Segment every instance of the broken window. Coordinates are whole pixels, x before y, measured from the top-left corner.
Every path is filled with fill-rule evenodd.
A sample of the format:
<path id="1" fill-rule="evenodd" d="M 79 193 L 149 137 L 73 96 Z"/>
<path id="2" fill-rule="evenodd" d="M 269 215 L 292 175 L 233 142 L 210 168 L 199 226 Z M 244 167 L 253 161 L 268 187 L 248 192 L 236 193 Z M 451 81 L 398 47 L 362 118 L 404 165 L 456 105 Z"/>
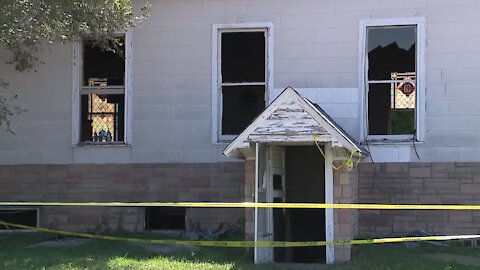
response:
<path id="1" fill-rule="evenodd" d="M 33 227 L 38 227 L 38 209 L 28 209 L 20 208 L 18 209 L 0 209 L 0 220 L 10 223 L 23 225 Z M 10 227 L 6 225 L 0 225 L 0 231 L 7 230 L 20 230 L 15 227 Z"/>
<path id="2" fill-rule="evenodd" d="M 186 208 L 178 207 L 145 207 L 145 230 L 186 230 Z"/>
<path id="3" fill-rule="evenodd" d="M 368 135 L 399 135 L 414 134 L 416 129 L 417 113 L 417 25 L 406 25 L 404 26 L 381 26 L 367 27 L 367 61 L 368 121 Z"/>
<path id="4" fill-rule="evenodd" d="M 267 85 L 266 74 L 266 31 L 250 31 L 240 32 L 220 32 L 220 92 L 221 108 L 220 135 L 237 135 L 243 131 L 263 110 L 266 104 L 266 89 Z"/>
<path id="5" fill-rule="evenodd" d="M 80 101 L 81 113 L 81 141 L 102 143 L 113 142 L 124 142 L 125 90 L 125 37 L 118 37 L 116 41 L 112 41 L 112 49 L 105 49 L 96 45 L 94 41 L 86 39 L 83 43 L 83 83 L 81 89 Z"/>

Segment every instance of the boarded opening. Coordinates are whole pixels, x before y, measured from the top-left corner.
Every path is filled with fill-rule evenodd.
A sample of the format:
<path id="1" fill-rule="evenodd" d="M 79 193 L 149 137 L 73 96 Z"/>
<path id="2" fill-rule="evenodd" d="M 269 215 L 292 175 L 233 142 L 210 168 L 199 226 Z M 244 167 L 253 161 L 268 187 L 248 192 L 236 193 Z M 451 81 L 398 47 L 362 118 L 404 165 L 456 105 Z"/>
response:
<path id="1" fill-rule="evenodd" d="M 286 203 L 325 203 L 325 171 L 324 160 L 322 156 L 316 148 L 312 146 L 300 146 L 296 147 L 286 147 Z M 286 241 L 324 241 L 326 237 L 325 220 L 325 209 L 286 209 Z M 293 263 L 325 263 L 326 259 L 326 251 L 325 247 L 297 247 L 285 249 L 285 261 Z"/>
<path id="2" fill-rule="evenodd" d="M 11 223 L 24 225 L 34 227 L 38 227 L 38 209 L 0 209 L 0 220 Z M 0 225 L 0 231 L 11 230 L 19 230 L 19 228 L 13 227 L 9 227 L 4 225 Z"/>
<path id="3" fill-rule="evenodd" d="M 266 78 L 266 39 L 264 31 L 254 31 L 250 32 L 221 32 L 221 94 L 222 110 L 221 121 L 221 135 L 235 135 L 241 133 L 264 109 L 266 104 L 265 100 Z"/>
<path id="4" fill-rule="evenodd" d="M 186 208 L 178 207 L 145 207 L 145 230 L 186 230 Z"/>

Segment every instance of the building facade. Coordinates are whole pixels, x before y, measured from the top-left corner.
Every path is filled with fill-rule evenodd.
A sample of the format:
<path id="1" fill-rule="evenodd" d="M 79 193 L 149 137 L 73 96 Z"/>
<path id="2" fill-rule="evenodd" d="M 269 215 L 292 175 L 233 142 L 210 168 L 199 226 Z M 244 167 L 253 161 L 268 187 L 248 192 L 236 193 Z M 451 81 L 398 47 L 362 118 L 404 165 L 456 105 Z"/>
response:
<path id="1" fill-rule="evenodd" d="M 121 56 L 102 52 L 86 39 L 63 45 L 54 45 L 41 51 L 39 56 L 45 63 L 28 73 L 18 73 L 8 64 L 0 64 L 0 75 L 11 84 L 4 94 L 19 97 L 15 101 L 28 111 L 11 118 L 15 135 L 3 131 L 0 135 L 0 201 L 62 201 L 193 202 L 197 201 L 230 202 L 255 201 L 259 187 L 255 155 L 230 158 L 223 154 L 226 147 L 289 86 L 327 113 L 366 153 L 352 170 L 332 170 L 331 182 L 323 191 L 327 201 L 353 203 L 432 204 L 478 204 L 480 200 L 480 122 L 479 95 L 480 47 L 480 3 L 475 0 L 448 1 L 430 0 L 401 1 L 379 0 L 301 1 L 267 0 L 157 0 L 152 2 L 151 16 L 137 27 L 118 35 L 123 48 Z M 190 209 L 161 211 L 141 208 L 40 208 L 28 213 L 41 226 L 75 230 L 98 228 L 116 230 L 183 229 L 198 225 L 213 228 L 224 222 L 244 226 L 248 237 L 253 238 L 256 231 L 254 210 Z M 423 230 L 436 234 L 479 234 L 480 213 L 473 212 L 423 211 L 336 210 L 332 213 L 333 239 L 349 239 L 361 236 L 377 236 Z M 328 263 L 350 258 L 350 247 L 339 247 L 323 257 Z M 331 161 L 340 166 L 349 155 L 332 151 Z M 296 260 L 294 251 L 282 255 L 284 260 Z M 0 56 L 6 61 L 9 52 L 1 49 Z M 303 146 L 314 147 L 313 140 L 303 142 Z M 7 217 L 12 209 L 0 210 Z M 252 140 L 251 149 L 259 142 Z M 327 148 L 330 141 L 321 142 Z"/>

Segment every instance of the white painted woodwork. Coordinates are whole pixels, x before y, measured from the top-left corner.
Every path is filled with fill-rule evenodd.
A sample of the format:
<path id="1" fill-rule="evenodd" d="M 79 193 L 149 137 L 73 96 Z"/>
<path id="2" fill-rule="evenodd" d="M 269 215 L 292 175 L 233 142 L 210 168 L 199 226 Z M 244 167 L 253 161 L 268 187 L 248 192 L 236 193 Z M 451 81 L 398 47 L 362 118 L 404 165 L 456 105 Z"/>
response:
<path id="1" fill-rule="evenodd" d="M 325 146 L 325 200 L 326 204 L 334 204 L 334 193 L 333 172 L 333 168 L 329 161 L 334 159 L 332 152 L 332 145 L 328 142 Z M 334 232 L 335 228 L 334 219 L 334 210 L 331 208 L 325 208 L 325 219 L 326 223 L 325 225 L 326 241 L 334 241 Z M 326 263 L 330 264 L 334 263 L 335 257 L 335 249 L 333 245 L 326 245 Z"/>
<path id="2" fill-rule="evenodd" d="M 267 147 L 262 144 L 256 144 L 255 175 L 255 202 L 258 203 L 262 202 L 267 203 L 267 190 L 266 186 L 268 181 L 267 176 Z M 255 241 L 271 241 L 273 233 L 270 229 L 268 215 L 272 213 L 266 208 L 255 208 Z M 265 263 L 273 261 L 273 255 L 270 249 L 265 247 L 254 247 L 254 263 Z"/>
<path id="3" fill-rule="evenodd" d="M 80 40 L 76 40 L 72 42 L 72 135 L 71 142 L 72 146 L 78 144 L 80 137 L 80 97 L 82 77 L 83 63 L 83 50 L 82 45 Z"/>
<path id="4" fill-rule="evenodd" d="M 266 118 L 261 125 L 257 126 L 255 130 L 248 136 L 248 140 L 251 141 L 263 140 L 264 142 L 271 141 L 281 141 L 282 139 L 286 141 L 294 141 L 296 140 L 288 137 L 307 137 L 310 142 L 312 139 L 312 134 L 315 132 L 322 136 L 329 133 L 315 121 L 305 109 L 293 100 L 286 100 L 277 107 L 275 111 Z"/>
<path id="5" fill-rule="evenodd" d="M 307 99 L 299 95 L 293 88 L 289 87 L 282 92 L 265 111 L 238 136 L 224 151 L 225 155 L 235 157 L 241 157 L 241 149 L 247 149 L 251 147 L 250 143 L 255 142 L 261 142 L 266 143 L 270 142 L 281 143 L 314 143 L 313 133 L 318 132 L 318 142 L 331 142 L 333 146 L 346 148 L 350 151 L 361 152 L 366 152 L 362 148 L 357 145 L 336 123 L 332 122 L 328 116 Z"/>
<path id="6" fill-rule="evenodd" d="M 222 135 L 221 133 L 222 98 L 221 92 L 222 86 L 245 85 L 265 85 L 265 103 L 267 104 L 269 97 L 269 93 L 273 90 L 274 64 L 274 24 L 270 22 L 262 23 L 257 22 L 253 23 L 241 23 L 219 24 L 213 24 L 212 29 L 212 81 L 211 79 L 212 89 L 211 95 L 212 103 L 212 111 L 211 115 L 212 127 L 212 144 L 217 144 L 221 142 L 228 142 L 232 140 L 237 136 L 233 135 Z M 221 74 L 221 50 L 220 38 L 222 32 L 254 32 L 252 31 L 258 32 L 263 31 L 265 34 L 265 55 L 266 59 L 265 68 L 265 82 L 235 83 L 222 83 Z"/>
<path id="7" fill-rule="evenodd" d="M 72 44 L 72 98 L 71 102 L 72 106 L 72 149 L 74 152 L 78 150 L 77 145 L 80 141 L 80 109 L 80 94 L 91 94 L 98 93 L 100 89 L 103 94 L 125 94 L 125 120 L 124 131 L 125 137 L 124 142 L 126 145 L 130 144 L 133 132 L 132 121 L 133 123 L 133 105 L 132 101 L 133 91 L 133 79 L 132 70 L 133 60 L 132 56 L 133 50 L 132 29 L 128 29 L 125 33 L 125 86 L 91 87 L 83 87 L 83 48 L 81 39 L 75 40 Z M 101 148 L 106 146 L 97 146 Z"/>
<path id="8" fill-rule="evenodd" d="M 425 17 L 407 17 L 405 18 L 371 19 L 361 20 L 359 24 L 359 67 L 360 103 L 359 110 L 360 120 L 360 141 L 364 142 L 365 140 L 395 143 L 400 141 L 410 141 L 414 139 L 422 143 L 425 139 L 425 82 L 426 78 L 425 69 L 426 42 Z M 367 79 L 368 67 L 366 49 L 367 28 L 371 26 L 399 26 L 402 25 L 415 25 L 417 37 L 416 46 L 416 106 L 415 110 L 416 116 L 416 132 L 415 136 L 411 135 L 368 135 L 367 113 L 368 109 Z M 377 83 L 386 83 L 381 81 L 377 81 Z"/>

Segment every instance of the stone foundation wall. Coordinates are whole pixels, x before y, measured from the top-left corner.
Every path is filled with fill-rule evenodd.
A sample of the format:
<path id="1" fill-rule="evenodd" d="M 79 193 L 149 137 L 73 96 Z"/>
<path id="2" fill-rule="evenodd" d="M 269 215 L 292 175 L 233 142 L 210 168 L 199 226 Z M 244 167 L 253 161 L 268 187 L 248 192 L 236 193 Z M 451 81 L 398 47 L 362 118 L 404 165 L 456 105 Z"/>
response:
<path id="1" fill-rule="evenodd" d="M 245 181 L 243 161 L 236 163 L 176 164 L 109 164 L 95 165 L 91 164 L 71 165 L 24 165 L 0 166 L 0 201 L 78 202 L 243 202 Z M 144 209 L 136 207 L 119 208 L 91 207 L 40 207 L 40 226 L 79 231 L 97 229 L 140 231 L 144 230 Z M 186 210 L 187 227 L 192 224 L 199 224 L 204 228 L 216 229 L 220 222 L 224 222 L 244 226 L 244 209 L 217 209 L 191 208 Z"/>
<path id="2" fill-rule="evenodd" d="M 255 195 L 255 160 L 245 160 L 245 185 L 244 190 L 245 198 L 244 202 L 255 202 L 255 197 L 251 194 Z M 255 208 L 245 208 L 245 232 L 246 240 L 255 240 Z"/>
<path id="3" fill-rule="evenodd" d="M 359 172 L 359 203 L 394 204 L 471 204 L 476 205 L 480 204 L 480 163 L 378 163 L 374 164 L 361 164 Z M 394 233 L 407 233 L 418 230 L 423 230 L 432 234 L 480 234 L 480 211 L 468 211 L 384 210 L 359 210 L 359 227 L 361 235 L 377 237 L 385 236 Z"/>
<path id="4" fill-rule="evenodd" d="M 334 203 L 339 204 L 353 204 L 358 203 L 358 172 L 357 167 L 349 171 L 345 169 L 338 170 L 334 170 L 334 188 L 333 186 L 334 194 Z M 357 236 L 358 230 L 358 210 L 354 209 L 334 209 L 334 240 L 352 240 Z M 344 245 L 342 246 L 335 246 L 335 262 L 349 261 L 351 259 L 352 251 L 352 245 Z"/>

